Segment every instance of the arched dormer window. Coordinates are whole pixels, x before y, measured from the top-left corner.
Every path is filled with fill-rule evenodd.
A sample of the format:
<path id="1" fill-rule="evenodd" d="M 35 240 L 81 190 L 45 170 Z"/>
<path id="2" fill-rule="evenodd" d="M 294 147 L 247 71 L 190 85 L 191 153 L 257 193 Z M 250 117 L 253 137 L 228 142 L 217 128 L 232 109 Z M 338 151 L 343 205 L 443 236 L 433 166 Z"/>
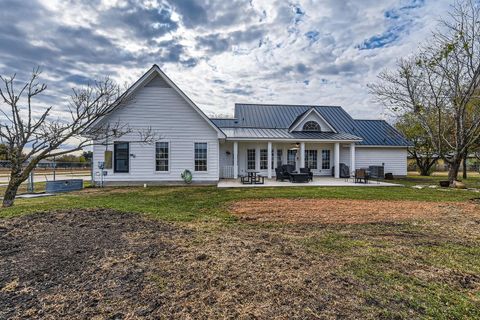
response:
<path id="1" fill-rule="evenodd" d="M 317 132 L 321 131 L 320 125 L 315 121 L 307 121 L 303 126 L 303 131 L 317 131 Z"/>

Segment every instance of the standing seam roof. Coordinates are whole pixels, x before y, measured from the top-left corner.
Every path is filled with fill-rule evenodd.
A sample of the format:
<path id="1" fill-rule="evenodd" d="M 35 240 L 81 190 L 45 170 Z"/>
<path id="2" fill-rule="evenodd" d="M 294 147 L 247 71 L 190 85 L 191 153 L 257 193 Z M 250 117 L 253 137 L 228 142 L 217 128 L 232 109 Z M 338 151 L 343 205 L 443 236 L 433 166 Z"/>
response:
<path id="1" fill-rule="evenodd" d="M 320 114 L 331 124 L 338 133 L 348 134 L 349 137 L 361 138 L 364 140 L 356 144 L 363 145 L 400 146 L 408 146 L 412 144 L 407 140 L 394 128 L 384 120 L 355 120 L 340 106 L 289 105 L 241 104 L 235 104 L 235 119 L 213 119 L 211 120 L 229 136 L 229 133 L 237 135 L 239 131 L 234 133 L 231 129 L 236 128 L 267 129 L 288 129 L 290 126 L 300 115 L 313 108 Z M 268 135 L 264 131 L 255 130 L 248 132 L 248 137 L 270 137 L 271 131 Z"/>

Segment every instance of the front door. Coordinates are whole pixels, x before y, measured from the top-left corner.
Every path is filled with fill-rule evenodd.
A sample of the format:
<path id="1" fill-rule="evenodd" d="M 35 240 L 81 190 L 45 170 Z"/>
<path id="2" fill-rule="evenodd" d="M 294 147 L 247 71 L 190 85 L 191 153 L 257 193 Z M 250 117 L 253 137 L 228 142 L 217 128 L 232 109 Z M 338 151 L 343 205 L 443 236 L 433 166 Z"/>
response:
<path id="1" fill-rule="evenodd" d="M 293 149 L 294 150 L 288 150 L 287 155 L 287 164 L 292 165 L 293 165 L 296 170 L 296 160 L 297 150 Z"/>

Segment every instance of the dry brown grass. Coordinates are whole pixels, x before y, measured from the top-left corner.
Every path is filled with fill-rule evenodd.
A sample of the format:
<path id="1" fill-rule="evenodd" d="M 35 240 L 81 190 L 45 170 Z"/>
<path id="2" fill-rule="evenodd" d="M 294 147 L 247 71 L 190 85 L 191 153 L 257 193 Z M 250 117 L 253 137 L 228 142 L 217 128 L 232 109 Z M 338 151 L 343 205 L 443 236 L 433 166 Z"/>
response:
<path id="1" fill-rule="evenodd" d="M 245 220 L 264 222 L 303 223 L 340 224 L 355 224 L 402 221 L 404 220 L 437 218 L 456 211 L 463 214 L 480 215 L 480 206 L 474 203 L 456 202 L 446 203 L 415 201 L 356 200 L 322 199 L 267 199 L 257 200 L 247 199 L 231 203 L 230 212 Z"/>

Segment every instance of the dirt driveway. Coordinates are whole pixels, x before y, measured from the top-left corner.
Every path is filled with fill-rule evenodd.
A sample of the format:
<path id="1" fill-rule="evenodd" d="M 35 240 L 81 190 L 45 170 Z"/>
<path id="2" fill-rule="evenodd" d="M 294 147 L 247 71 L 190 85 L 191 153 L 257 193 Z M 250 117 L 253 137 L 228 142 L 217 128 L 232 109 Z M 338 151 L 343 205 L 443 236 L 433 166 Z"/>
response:
<path id="1" fill-rule="evenodd" d="M 400 221 L 404 220 L 436 218 L 455 212 L 465 214 L 474 214 L 480 216 L 480 205 L 474 203 L 407 201 L 358 200 L 320 199 L 268 199 L 256 200 L 248 199 L 232 203 L 230 207 L 231 212 L 245 220 L 264 222 L 303 223 L 338 224 L 356 224 Z"/>

